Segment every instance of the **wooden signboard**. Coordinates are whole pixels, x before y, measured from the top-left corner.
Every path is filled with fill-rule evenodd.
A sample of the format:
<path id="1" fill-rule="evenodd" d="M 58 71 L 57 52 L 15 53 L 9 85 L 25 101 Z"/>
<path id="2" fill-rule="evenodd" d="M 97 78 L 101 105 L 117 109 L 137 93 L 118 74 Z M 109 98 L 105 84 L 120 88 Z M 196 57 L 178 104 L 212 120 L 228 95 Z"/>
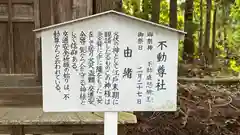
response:
<path id="1" fill-rule="evenodd" d="M 106 126 L 109 130 L 109 134 L 116 134 L 116 126 L 113 122 L 117 123 L 117 112 L 122 111 L 175 111 L 177 107 L 177 81 L 178 47 L 179 39 L 183 37 L 185 33 L 168 27 L 143 20 L 114 11 L 108 11 L 102 13 L 43 28 L 36 30 L 42 39 L 43 101 L 43 109 L 47 112 L 77 112 L 81 111 L 102 112 L 108 112 L 105 118 Z"/>

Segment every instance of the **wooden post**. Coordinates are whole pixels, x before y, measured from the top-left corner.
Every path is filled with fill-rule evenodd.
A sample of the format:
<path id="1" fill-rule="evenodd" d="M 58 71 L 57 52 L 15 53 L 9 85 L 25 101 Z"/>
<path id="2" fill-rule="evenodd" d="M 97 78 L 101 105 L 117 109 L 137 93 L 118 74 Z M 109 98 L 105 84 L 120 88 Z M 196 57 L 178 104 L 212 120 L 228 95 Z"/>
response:
<path id="1" fill-rule="evenodd" d="M 8 41 L 9 53 L 9 68 L 10 74 L 13 74 L 14 72 L 14 54 L 13 39 L 13 31 L 12 16 L 12 0 L 9 0 L 8 3 L 8 35 L 9 33 L 8 37 Z"/>
<path id="2" fill-rule="evenodd" d="M 25 135 L 24 132 L 23 126 L 19 125 L 17 126 L 12 126 L 12 134 L 10 135 Z"/>
<path id="3" fill-rule="evenodd" d="M 39 68 L 42 69 L 39 66 L 39 61 L 38 59 L 40 54 L 39 53 L 41 52 L 41 48 L 40 46 L 41 44 L 40 39 L 37 38 L 35 34 L 35 70 L 36 78 L 36 82 L 42 82 L 40 81 L 41 79 L 41 72 L 39 72 Z M 39 0 L 35 0 L 34 3 L 34 15 L 35 25 L 35 29 L 40 28 L 40 15 L 39 11 L 40 9 Z"/>

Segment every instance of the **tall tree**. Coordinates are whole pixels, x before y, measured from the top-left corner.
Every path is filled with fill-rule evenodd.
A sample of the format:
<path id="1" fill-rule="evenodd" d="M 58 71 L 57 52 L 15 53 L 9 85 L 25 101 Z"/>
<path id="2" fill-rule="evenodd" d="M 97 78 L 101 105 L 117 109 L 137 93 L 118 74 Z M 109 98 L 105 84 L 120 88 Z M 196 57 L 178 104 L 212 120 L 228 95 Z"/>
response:
<path id="1" fill-rule="evenodd" d="M 200 26 L 199 33 L 199 52 L 202 52 L 202 47 L 203 43 L 202 45 L 203 35 L 203 0 L 200 0 L 200 24 L 199 28 Z"/>
<path id="2" fill-rule="evenodd" d="M 160 7 L 160 0 L 151 0 L 152 8 L 152 10 L 151 17 L 152 15 L 151 20 L 152 22 L 159 23 L 159 19 Z M 144 0 L 146 1 L 148 0 Z"/>
<path id="3" fill-rule="evenodd" d="M 187 61 L 189 63 L 193 62 L 194 47 L 193 36 L 193 29 L 192 31 L 191 27 L 193 23 L 193 0 L 187 0 L 185 1 L 185 5 L 184 22 L 184 30 L 188 33 L 185 36 L 184 42 L 183 55 L 183 60 Z"/>
<path id="4" fill-rule="evenodd" d="M 216 52 L 216 44 L 215 46 L 216 40 L 215 42 L 216 38 L 216 25 L 217 15 L 216 17 L 217 13 L 217 9 L 216 5 L 215 5 L 213 17 L 213 23 L 212 28 L 213 26 L 212 31 L 212 65 L 215 66 L 216 58 L 215 60 Z"/>
<path id="5" fill-rule="evenodd" d="M 209 64 L 210 60 L 210 51 L 209 53 L 210 49 L 209 51 L 210 38 L 211 22 L 211 12 L 212 4 L 212 0 L 206 0 L 207 6 L 206 17 L 205 32 L 204 48 L 204 53 L 206 60 L 207 64 Z"/>
<path id="6" fill-rule="evenodd" d="M 170 27 L 175 28 L 177 28 L 177 0 L 170 0 L 170 20 L 169 18 L 170 23 Z"/>

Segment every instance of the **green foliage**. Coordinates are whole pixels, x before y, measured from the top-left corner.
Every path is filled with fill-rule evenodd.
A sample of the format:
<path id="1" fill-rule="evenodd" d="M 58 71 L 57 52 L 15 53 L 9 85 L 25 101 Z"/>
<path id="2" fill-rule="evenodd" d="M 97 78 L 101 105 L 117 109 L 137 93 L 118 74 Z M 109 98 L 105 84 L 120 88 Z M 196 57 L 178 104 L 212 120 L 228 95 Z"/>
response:
<path id="1" fill-rule="evenodd" d="M 189 31 L 189 30 L 193 32 L 191 33 L 195 33 L 199 28 L 199 22 L 191 22 L 187 21 L 186 24 L 186 26 L 188 26 L 185 30 L 185 31 Z"/>
<path id="2" fill-rule="evenodd" d="M 230 69 L 236 72 L 240 72 L 240 67 L 239 63 L 240 55 L 240 0 L 216 0 L 211 2 L 213 3 L 212 11 L 213 16 L 213 11 L 216 7 L 217 9 L 216 32 L 216 47 L 217 53 L 219 58 L 224 59 L 229 55 L 231 55 L 228 64 Z M 123 0 L 123 9 L 125 13 L 148 20 L 152 19 L 151 18 L 151 0 Z M 200 26 L 199 28 L 200 22 L 200 0 L 194 0 L 193 22 L 186 22 L 186 26 L 185 30 L 190 30 L 193 34 L 193 41 L 195 46 L 196 54 L 198 50 L 199 34 Z M 160 11 L 159 22 L 160 24 L 169 25 L 169 7 L 170 9 L 169 0 L 161 0 L 160 7 Z M 181 0 L 182 1 L 178 1 L 177 13 L 178 15 L 177 29 L 184 30 L 184 16 L 185 2 Z M 206 0 L 203 0 L 203 21 L 202 19 L 203 25 L 203 31 L 205 31 L 206 13 Z M 179 60 L 182 60 L 181 56 L 183 52 L 183 41 L 179 41 Z M 210 43 L 212 43 L 212 30 L 210 36 Z M 213 25 L 213 20 L 211 20 L 211 25 Z M 235 59 L 232 59 L 232 56 L 235 56 Z M 203 35 L 204 37 L 204 32 Z"/>
<path id="3" fill-rule="evenodd" d="M 160 18 L 159 23 L 163 24 L 168 25 L 169 19 L 169 4 L 166 0 L 162 0 L 160 4 Z"/>
<path id="4" fill-rule="evenodd" d="M 230 70 L 232 70 L 236 72 L 240 72 L 240 65 L 237 64 L 236 60 L 230 60 L 229 64 L 230 66 Z"/>
<path id="5" fill-rule="evenodd" d="M 149 20 L 151 19 L 151 0 L 123 0 L 123 11 L 128 14 L 144 19 Z M 168 25 L 169 23 L 169 4 L 168 0 L 161 0 L 160 6 L 160 10 L 159 23 L 162 24 Z M 180 29 L 184 30 L 184 18 L 183 13 L 184 13 L 180 6 L 178 6 L 178 23 L 177 28 Z"/>

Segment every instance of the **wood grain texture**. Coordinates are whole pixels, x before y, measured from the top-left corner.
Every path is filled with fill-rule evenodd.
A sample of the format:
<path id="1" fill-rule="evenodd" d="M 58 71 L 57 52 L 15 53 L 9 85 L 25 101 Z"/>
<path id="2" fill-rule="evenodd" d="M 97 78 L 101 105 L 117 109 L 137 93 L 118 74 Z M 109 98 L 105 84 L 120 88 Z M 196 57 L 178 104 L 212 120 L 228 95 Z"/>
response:
<path id="1" fill-rule="evenodd" d="M 8 38 L 7 34 L 6 34 L 8 30 L 7 28 L 7 26 L 8 28 L 7 23 L 0 22 L 0 49 L 1 47 L 0 52 L 0 74 L 5 73 L 9 73 L 9 59 L 8 52 L 9 54 L 8 42 Z"/>
<path id="2" fill-rule="evenodd" d="M 7 3 L 5 4 L 0 4 L 0 18 L 7 17 L 8 17 L 8 7 Z"/>
<path id="3" fill-rule="evenodd" d="M 15 4 L 24 4 L 22 3 L 27 4 L 32 4 L 34 0 L 12 0 L 12 3 Z M 9 1 L 10 0 L 0 0 L 0 3 L 7 4 Z"/>
<path id="4" fill-rule="evenodd" d="M 73 0 L 73 11 L 72 18 L 75 19 L 83 17 L 90 15 L 92 15 L 92 1 L 94 0 Z"/>
<path id="5" fill-rule="evenodd" d="M 0 125 L 23 125 L 34 124 L 34 123 L 39 121 L 39 117 L 44 113 L 38 108 L 8 108 L 8 107 L 6 108 L 2 107 L 4 108 L 0 108 L 2 112 L 2 110 L 8 109 L 8 113 L 7 111 L 3 116 L 0 116 Z"/>
<path id="6" fill-rule="evenodd" d="M 9 68 L 10 73 L 14 73 L 14 53 L 13 55 L 14 51 L 13 38 L 13 31 L 12 16 L 13 18 L 12 11 L 12 0 L 9 0 L 8 5 L 8 40 L 9 56 L 9 66 L 10 70 Z"/>
<path id="7" fill-rule="evenodd" d="M 34 34 L 32 31 L 34 28 L 34 24 L 32 23 L 15 23 L 14 26 L 13 30 L 14 34 L 14 50 L 15 68 L 15 73 L 21 73 L 19 74 L 28 73 L 35 73 L 35 45 Z"/>
<path id="8" fill-rule="evenodd" d="M 121 12 L 122 8 L 122 4 L 121 0 L 94 0 L 93 3 L 93 14 L 99 13 L 110 10 L 114 10 L 119 11 Z"/>
<path id="9" fill-rule="evenodd" d="M 20 18 L 34 18 L 34 9 L 32 5 L 24 4 L 13 4 L 12 11 L 13 18 L 17 17 Z"/>
<path id="10" fill-rule="evenodd" d="M 92 125 L 86 124 L 82 124 L 84 125 L 61 125 L 49 126 L 51 125 L 43 126 L 24 126 L 24 130 L 26 134 L 34 134 L 32 133 L 39 134 L 47 134 L 60 133 L 64 133 L 87 134 L 102 134 L 104 133 L 104 129 L 103 124 L 90 124 Z M 125 135 L 124 133 L 127 129 L 127 127 L 130 128 L 134 126 L 134 124 L 131 124 L 127 125 L 118 125 L 118 130 L 119 134 L 117 135 Z"/>
<path id="11" fill-rule="evenodd" d="M 44 113 L 41 107 L 24 107 L 26 108 L 20 107 L 1 107 L 0 110 L 0 125 L 64 125 L 87 124 L 102 124 L 104 123 L 104 119 L 98 115 L 94 114 L 96 113 L 86 112 L 76 113 L 72 112 L 56 113 Z M 136 116 L 132 114 L 127 115 L 129 116 L 125 116 L 123 123 L 118 123 L 121 124 L 132 124 L 136 123 Z M 125 114 L 119 113 L 119 117 L 120 116 Z"/>
<path id="12" fill-rule="evenodd" d="M 24 130 L 23 126 L 19 126 L 13 125 L 12 127 L 12 131 L 11 135 L 26 135 L 24 134 Z"/>
<path id="13" fill-rule="evenodd" d="M 52 6 L 53 4 L 53 0 L 40 0 L 39 3 L 39 15 L 40 27 L 45 27 L 50 25 L 53 24 L 53 10 Z M 37 80 L 41 85 L 42 83 L 42 66 L 41 49 L 41 38 L 37 39 L 39 40 L 37 47 L 40 47 L 38 48 L 36 54 L 37 52 L 37 76 L 38 74 Z"/>
<path id="14" fill-rule="evenodd" d="M 11 134 L 12 132 L 12 126 L 8 125 L 1 125 L 0 128 L 0 134 Z"/>
<path id="15" fill-rule="evenodd" d="M 38 39 L 35 33 L 34 34 L 35 44 L 34 48 L 35 46 L 35 58 L 34 56 L 35 62 L 35 68 L 36 80 L 37 82 L 41 82 L 40 79 L 42 77 L 39 77 L 43 75 L 41 74 L 39 74 L 39 65 L 38 58 L 40 54 L 41 56 L 40 52 L 41 44 L 39 37 Z M 34 23 L 35 21 L 34 25 L 35 23 L 34 29 L 40 28 L 40 17 L 39 10 L 40 6 L 39 4 L 39 0 L 35 0 L 34 3 Z"/>
<path id="16" fill-rule="evenodd" d="M 0 74 L 0 87 L 17 87 L 32 86 L 36 86 L 35 75 L 33 74 Z"/>
<path id="17" fill-rule="evenodd" d="M 52 9 L 51 4 L 52 0 L 40 0 L 39 3 L 39 9 L 40 23 L 40 27 L 45 27 L 50 25 L 54 23 L 52 21 L 53 19 L 53 15 L 51 11 Z"/>
<path id="18" fill-rule="evenodd" d="M 31 125 L 24 126 L 24 130 L 26 134 L 46 134 L 63 133 L 95 133 L 103 133 L 103 125 L 97 125 L 99 124 L 91 125 L 83 124 L 85 125 L 35 125 L 29 126 Z"/>
<path id="19" fill-rule="evenodd" d="M 25 18 L 15 17 L 11 19 L 13 20 L 11 21 L 12 23 L 21 22 L 32 22 L 33 24 L 34 20 L 34 19 L 26 17 Z M 0 17 L 0 22 L 8 22 L 8 17 Z"/>
<path id="20" fill-rule="evenodd" d="M 71 124 L 82 124 L 82 120 L 77 117 L 76 113 L 69 112 L 65 113 L 49 112 L 47 113 L 43 113 L 39 119 L 37 124 L 46 125 L 54 125 Z M 41 111 L 41 110 L 42 109 L 38 110 Z"/>
<path id="21" fill-rule="evenodd" d="M 53 0 L 53 5 L 52 9 L 53 7 L 54 20 L 54 24 L 60 23 L 66 21 L 72 20 L 72 5 L 73 1 L 71 0 Z"/>
<path id="22" fill-rule="evenodd" d="M 20 94 L 22 95 L 18 94 L 20 95 L 0 95 L 0 106 L 7 106 L 16 107 L 20 106 L 25 107 L 29 107 L 42 106 L 41 101 L 42 103 L 42 95 L 40 94 L 33 95 L 27 94 L 26 95 Z"/>
<path id="23" fill-rule="evenodd" d="M 103 124 L 103 113 L 92 113 L 88 112 L 74 113 L 71 112 L 67 113 L 43 113 L 42 106 L 42 88 L 40 87 L 27 87 L 19 88 L 21 87 L 13 88 L 7 87 L 5 88 L 0 88 L 0 125 L 11 124 L 23 124 L 27 125 L 31 124 L 38 125 L 46 125 L 53 124 L 57 125 L 66 124 Z M 136 123 L 136 116 L 131 113 L 124 112 L 120 112 L 119 115 L 119 124 L 127 124 Z"/>
<path id="24" fill-rule="evenodd" d="M 2 107 L 6 106 L 13 107 L 20 107 L 18 106 L 25 107 L 41 107 L 42 105 L 42 91 L 41 87 L 1 87 L 0 90 L 0 106 Z"/>
<path id="25" fill-rule="evenodd" d="M 99 124 L 91 124 L 93 125 L 86 124 L 83 124 L 79 125 L 25 125 L 23 126 L 23 130 L 25 134 L 57 134 L 55 133 L 64 134 L 68 133 L 81 134 L 95 134 L 102 135 L 104 130 L 103 125 L 104 124 L 97 125 Z M 126 131 L 134 127 L 136 125 L 134 124 L 128 124 L 124 125 L 118 125 L 118 135 L 126 135 Z M 8 125 L 0 125 L 0 134 L 11 134 L 13 129 L 12 126 Z M 20 126 L 19 124 L 18 126 Z"/>
<path id="26" fill-rule="evenodd" d="M 37 4 L 32 0 L 0 0 L 0 11 L 0 46 L 3 51 L 0 55 L 0 73 L 18 74 L 22 74 L 29 73 L 36 74 L 36 62 L 35 39 L 34 34 L 32 31 L 35 26 L 35 21 L 37 26 L 38 23 L 36 18 L 39 18 L 37 10 L 38 8 Z M 12 87 L 16 79 L 14 79 L 13 82 L 9 81 L 4 81 L 0 80 L 1 84 L 0 86 L 8 86 Z M 31 83 L 32 84 L 36 83 L 33 80 Z"/>
<path id="27" fill-rule="evenodd" d="M 31 87 L 0 87 L 0 95 L 20 95 L 18 94 L 27 95 L 42 94 L 42 87 L 40 86 L 33 86 Z"/>

